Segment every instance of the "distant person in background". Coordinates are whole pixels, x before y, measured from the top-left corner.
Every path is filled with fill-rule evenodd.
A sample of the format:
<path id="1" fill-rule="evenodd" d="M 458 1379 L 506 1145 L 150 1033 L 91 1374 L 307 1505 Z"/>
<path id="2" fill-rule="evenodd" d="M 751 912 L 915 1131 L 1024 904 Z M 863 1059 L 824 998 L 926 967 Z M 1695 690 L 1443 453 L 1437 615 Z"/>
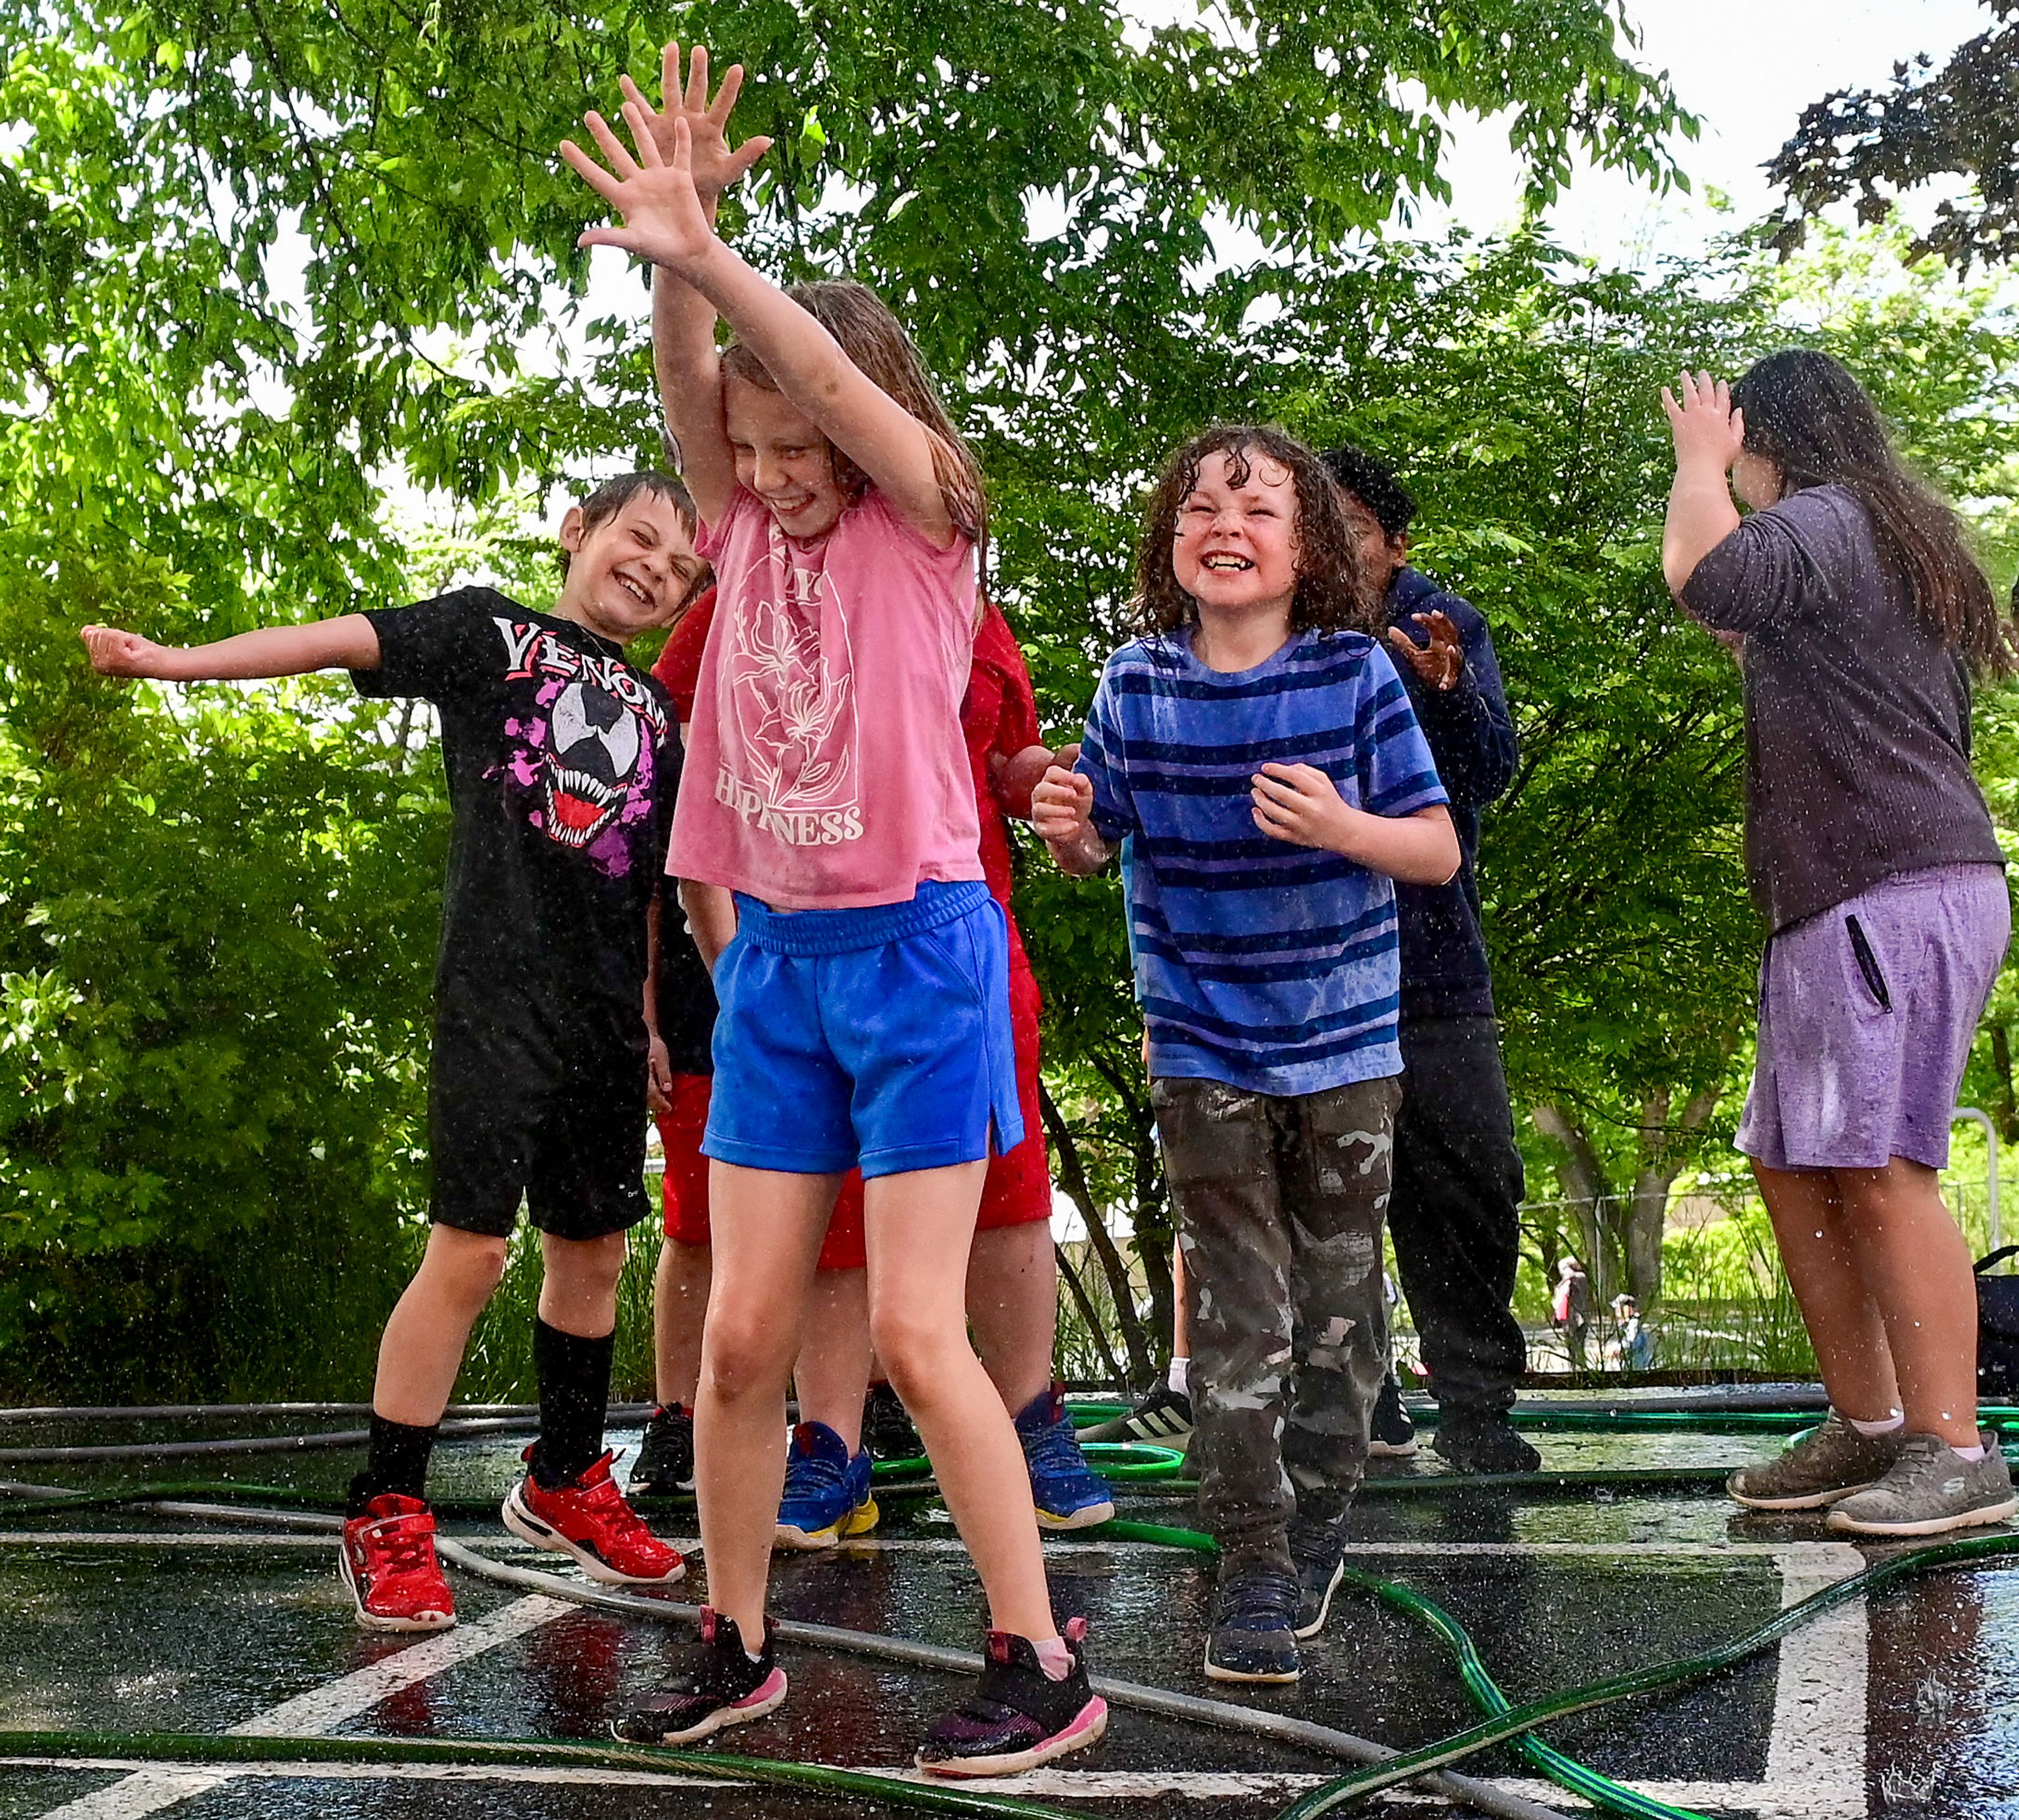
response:
<path id="1" fill-rule="evenodd" d="M 1662 393 L 1677 459 L 1662 549 L 1665 575 L 1680 604 L 1714 632 L 1740 636 L 1746 740 L 1746 858 L 1753 897 L 1767 923 L 1755 1075 L 1735 1144 L 1749 1156 L 1831 1399 L 1828 1419 L 1780 1458 L 1733 1475 L 1731 1495 L 1754 1509 L 1831 1509 L 1829 1527 L 1858 1535 L 1919 1536 L 2005 1521 L 2019 1506 L 1996 1438 L 1976 1424 L 1977 1309 L 1970 1251 L 1939 1194 L 1954 1098 L 1977 1024 L 2007 948 L 2011 917 L 2000 848 L 1971 768 L 1970 670 L 2009 676 L 2017 666 L 2011 635 L 1952 511 L 1901 466 L 1874 404 L 1847 368 L 1821 352 L 1788 349 L 1758 362 L 1731 388 L 1702 372 Z"/>
<path id="2" fill-rule="evenodd" d="M 1389 1232 L 1439 1414 L 1434 1449 L 1463 1472 L 1532 1472 L 1540 1457 L 1510 1423 L 1517 1381 L 1527 1368 L 1525 1340 L 1511 1307 L 1518 1260 L 1518 1209 L 1526 1189 L 1502 1059 L 1474 871 L 1482 810 L 1506 791 L 1514 774 L 1517 746 L 1492 637 L 1483 615 L 1408 563 L 1416 502 L 1386 464 L 1365 451 L 1344 445 L 1324 458 L 1344 493 L 1368 586 L 1383 602 L 1388 645 L 1447 793 L 1463 858 L 1456 877 L 1441 884 L 1397 884 L 1401 954 L 1401 1028 L 1404 1096 L 1396 1120 Z M 1390 1452 L 1408 1448 L 1412 1435 L 1391 1375 L 1375 1416 L 1376 1433 Z"/>
<path id="3" fill-rule="evenodd" d="M 1622 1370 L 1644 1371 L 1651 1369 L 1654 1353 L 1653 1339 L 1643 1321 L 1637 1298 L 1623 1293 L 1615 1297 L 1611 1305 L 1618 1332 L 1618 1365 Z"/>
<path id="4" fill-rule="evenodd" d="M 1593 1311 L 1593 1297 L 1589 1278 L 1575 1256 L 1568 1256 L 1558 1262 L 1558 1280 L 1553 1298 L 1553 1322 L 1564 1335 L 1568 1359 L 1572 1369 L 1585 1369 L 1586 1337 Z"/>

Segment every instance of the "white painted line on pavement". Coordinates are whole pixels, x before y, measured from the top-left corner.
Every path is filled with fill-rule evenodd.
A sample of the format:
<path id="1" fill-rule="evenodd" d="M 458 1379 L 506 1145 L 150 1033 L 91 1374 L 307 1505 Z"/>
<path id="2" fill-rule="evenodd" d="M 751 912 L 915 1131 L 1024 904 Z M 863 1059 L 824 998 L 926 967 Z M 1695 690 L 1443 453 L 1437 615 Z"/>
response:
<path id="1" fill-rule="evenodd" d="M 253 1736 L 315 1735 L 334 1730 L 393 1694 L 578 1609 L 566 1601 L 535 1594 L 517 1601 L 478 1622 L 430 1635 L 367 1666 L 283 1702 L 230 1729 L 234 1734 Z M 42 1820 L 139 1820 L 233 1779 L 236 1768 L 208 1770 L 149 1767 L 108 1786 L 47 1811 Z"/>
<path id="2" fill-rule="evenodd" d="M 619 1769 L 577 1767 L 323 1764 L 193 1766 L 185 1774 L 225 1780 L 487 1783 L 560 1786 L 708 1788 L 726 1793 L 726 1785 L 714 1778 Z M 1209 1800 L 1294 1795 L 1330 1778 L 1312 1772 L 1107 1771 L 1047 1768 L 1014 1777 L 978 1779 L 960 1785 L 973 1792 L 1071 1800 L 1107 1800 L 1165 1797 Z M 1864 1809 L 1863 1785 L 1637 1781 L 1631 1786 L 1672 1806 L 1743 1811 L 1770 1820 L 1835 1820 Z M 0 1767 L 60 1771 L 145 1769 L 132 1760 L 0 1757 Z M 1494 1787 L 1549 1804 L 1583 1806 L 1551 1782 L 1532 1778 L 1488 1778 Z M 1410 1790 L 1390 1790 L 1379 1798 L 1391 1804 L 1448 1805 L 1441 1797 Z M 917 1771 L 871 1766 L 861 1771 L 908 1782 L 930 1781 Z"/>
<path id="3" fill-rule="evenodd" d="M 1837 1810 L 1845 1815 L 1864 1815 L 1868 1729 L 1869 1624 L 1866 1603 L 1861 1597 L 1804 1626 L 1781 1642 L 1766 1781 L 1780 1786 L 1832 1784 L 1861 1791 L 1855 1804 Z M 1788 1547 L 1782 1559 L 1783 1609 L 1863 1570 L 1867 1564 L 1858 1548 L 1842 1543 L 1805 1543 Z"/>

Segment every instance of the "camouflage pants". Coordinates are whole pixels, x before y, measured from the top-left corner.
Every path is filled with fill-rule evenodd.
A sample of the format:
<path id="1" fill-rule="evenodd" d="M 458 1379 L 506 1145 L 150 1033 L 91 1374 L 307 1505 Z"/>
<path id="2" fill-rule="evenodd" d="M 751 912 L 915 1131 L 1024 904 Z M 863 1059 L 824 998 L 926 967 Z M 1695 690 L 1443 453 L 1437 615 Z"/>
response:
<path id="1" fill-rule="evenodd" d="M 1152 1097 L 1185 1270 L 1191 1349 L 1189 1380 L 1197 1429 L 1191 1448 L 1203 1519 L 1222 1549 L 1222 1572 L 1260 1557 L 1289 1567 L 1285 1528 L 1292 1514 L 1325 1522 L 1343 1514 L 1362 1474 L 1371 1411 L 1386 1369 L 1381 1246 L 1400 1080 L 1384 1078 L 1291 1098 L 1269 1096 L 1204 1079 L 1163 1078 L 1152 1082 Z"/>

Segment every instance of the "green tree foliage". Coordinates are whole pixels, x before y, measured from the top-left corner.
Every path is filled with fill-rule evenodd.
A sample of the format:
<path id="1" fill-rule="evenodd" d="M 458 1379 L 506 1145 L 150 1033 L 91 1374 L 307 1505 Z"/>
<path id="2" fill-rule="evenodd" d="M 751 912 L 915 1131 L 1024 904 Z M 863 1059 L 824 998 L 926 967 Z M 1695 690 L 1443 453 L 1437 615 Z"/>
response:
<path id="1" fill-rule="evenodd" d="M 1986 0 L 1996 25 L 1963 45 L 1939 70 L 1927 54 L 1897 63 L 1887 87 L 1836 90 L 1804 110 L 1796 132 L 1767 168 L 1772 179 L 1788 192 L 1789 202 L 1770 233 L 1771 242 L 1785 252 L 1801 245 L 1811 222 L 1829 205 L 1854 196 L 1859 222 L 1876 224 L 1889 219 L 1898 195 L 1952 176 L 1971 179 L 1977 194 L 1967 201 L 1938 202 L 1930 228 L 1910 242 L 1910 258 L 1934 255 L 1962 272 L 1974 263 L 2008 264 L 2019 251 L 2019 0 Z"/>
<path id="2" fill-rule="evenodd" d="M 1440 107 L 1507 110 L 1538 201 L 1553 194 L 1575 151 L 1664 180 L 1666 132 L 1689 128 L 1662 82 L 1633 67 L 1606 0 L 1269 0 L 1144 31 L 1089 0 L 1000 0 L 937 9 L 493 5 L 266 0 L 108 8 L 93 0 L 0 5 L 0 214 L 9 256 L 0 308 L 0 758 L 9 779 L 0 854 L 8 1111 L 0 1115 L 0 1240 L 11 1252 L 0 1339 L 71 1337 L 42 1380 L 76 1387 L 89 1357 L 143 1356 L 135 1322 L 161 1347 L 155 1380 L 221 1389 L 215 1303 L 319 1298 L 307 1256 L 273 1235 L 316 1230 L 332 1255 L 392 1256 L 395 1209 L 415 1208 L 426 968 L 443 817 L 434 765 L 409 762 L 417 725 L 348 702 L 340 687 L 127 697 L 80 676 L 73 633 L 92 616 L 186 640 L 411 595 L 427 566 L 393 529 L 384 489 L 394 480 L 483 509 L 567 473 L 656 454 L 642 311 L 585 321 L 586 195 L 552 154 L 585 103 L 611 107 L 620 69 L 654 82 L 662 31 L 710 40 L 752 69 L 738 124 L 779 141 L 738 226 L 756 256 L 780 274 L 846 266 L 880 288 L 906 317 L 1000 470 L 1001 592 L 1025 614 L 1049 706 L 1076 709 L 1118 625 L 1133 489 L 1172 440 L 1245 401 L 1220 365 L 1255 289 L 1201 277 L 1227 223 L 1311 263 L 1379 228 L 1396 205 L 1441 194 Z M 1112 893 L 1064 901 L 1048 944 L 1061 1088 L 1095 1089 L 1135 1195 L 1154 1202 Z"/>

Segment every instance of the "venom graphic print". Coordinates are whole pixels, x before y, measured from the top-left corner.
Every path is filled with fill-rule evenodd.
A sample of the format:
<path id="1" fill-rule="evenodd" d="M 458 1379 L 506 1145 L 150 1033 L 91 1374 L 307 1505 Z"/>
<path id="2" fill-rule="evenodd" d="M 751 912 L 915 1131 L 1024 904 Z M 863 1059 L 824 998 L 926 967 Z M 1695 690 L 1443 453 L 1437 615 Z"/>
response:
<path id="1" fill-rule="evenodd" d="M 506 768 L 510 780 L 535 799 L 529 820 L 559 846 L 582 851 L 611 876 L 622 876 L 634 864 L 629 830 L 651 815 L 655 743 L 668 732 L 668 718 L 656 694 L 622 658 L 582 651 L 537 625 L 495 615 L 509 663 L 507 682 L 531 682 L 534 711 L 506 721 L 506 732 L 517 741 Z"/>

